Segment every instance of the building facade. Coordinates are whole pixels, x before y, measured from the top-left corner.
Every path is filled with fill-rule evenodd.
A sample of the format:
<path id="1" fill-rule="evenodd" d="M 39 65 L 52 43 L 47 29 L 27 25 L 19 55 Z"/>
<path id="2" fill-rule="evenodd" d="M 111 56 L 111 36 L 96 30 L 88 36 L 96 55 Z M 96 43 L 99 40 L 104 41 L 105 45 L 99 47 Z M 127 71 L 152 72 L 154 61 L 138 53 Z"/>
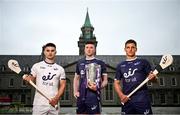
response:
<path id="1" fill-rule="evenodd" d="M 10 98 L 14 102 L 18 102 L 22 103 L 26 105 L 32 105 L 34 94 L 35 89 L 28 85 L 19 77 L 12 71 L 8 68 L 7 63 L 9 59 L 16 59 L 19 63 L 22 69 L 26 73 L 30 73 L 30 70 L 33 64 L 40 61 L 42 57 L 38 55 L 0 55 L 0 98 L 6 97 Z M 148 82 L 147 84 L 150 90 L 149 91 L 153 107 L 154 106 L 180 106 L 180 55 L 173 55 L 174 61 L 172 65 L 166 69 L 161 72 L 158 76 L 158 83 L 154 83 Z M 58 55 L 56 59 L 57 63 L 64 67 L 66 74 L 67 80 L 66 89 L 64 94 L 61 100 L 61 106 L 76 106 L 76 100 L 73 96 L 73 81 L 75 70 L 76 64 L 79 59 L 83 57 L 84 53 L 84 48 L 86 41 L 93 41 L 96 47 L 98 43 L 94 34 L 93 35 L 94 28 L 91 24 L 88 12 L 87 12 L 84 25 L 81 29 L 82 33 L 79 38 L 78 44 L 79 50 L 79 55 Z M 108 76 L 108 84 L 106 88 L 102 89 L 102 106 L 121 106 L 119 99 L 116 94 L 113 85 L 116 67 L 118 63 L 125 60 L 125 55 L 97 55 L 96 57 L 102 60 L 106 63 Z M 159 64 L 161 57 L 160 55 L 141 55 L 137 57 L 143 58 L 148 60 L 153 67 Z"/>

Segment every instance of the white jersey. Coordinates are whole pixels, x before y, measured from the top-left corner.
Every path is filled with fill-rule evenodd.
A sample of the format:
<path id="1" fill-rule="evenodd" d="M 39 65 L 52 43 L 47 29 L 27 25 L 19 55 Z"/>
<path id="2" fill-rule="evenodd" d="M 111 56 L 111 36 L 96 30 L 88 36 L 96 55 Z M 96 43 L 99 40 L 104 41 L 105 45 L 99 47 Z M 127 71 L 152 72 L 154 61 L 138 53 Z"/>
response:
<path id="1" fill-rule="evenodd" d="M 36 84 L 39 89 L 43 92 L 50 98 L 52 98 L 57 94 L 59 86 L 60 80 L 66 79 L 65 76 L 65 72 L 63 68 L 59 65 L 55 63 L 53 64 L 49 64 L 44 61 L 41 61 L 41 62 L 34 64 L 31 70 L 31 74 L 35 77 L 36 77 Z M 49 101 L 44 97 L 36 90 L 35 94 L 34 99 L 33 105 L 49 105 Z"/>

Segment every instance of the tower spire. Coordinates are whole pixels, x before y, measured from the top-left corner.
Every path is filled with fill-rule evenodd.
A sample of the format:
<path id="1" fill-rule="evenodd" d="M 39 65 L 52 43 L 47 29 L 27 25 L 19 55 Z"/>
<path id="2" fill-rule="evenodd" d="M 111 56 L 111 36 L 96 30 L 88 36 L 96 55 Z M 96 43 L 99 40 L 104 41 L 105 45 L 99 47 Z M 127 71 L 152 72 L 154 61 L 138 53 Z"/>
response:
<path id="1" fill-rule="evenodd" d="M 84 27 L 92 27 L 89 16 L 88 9 L 87 7 L 87 11 L 85 20 Z"/>

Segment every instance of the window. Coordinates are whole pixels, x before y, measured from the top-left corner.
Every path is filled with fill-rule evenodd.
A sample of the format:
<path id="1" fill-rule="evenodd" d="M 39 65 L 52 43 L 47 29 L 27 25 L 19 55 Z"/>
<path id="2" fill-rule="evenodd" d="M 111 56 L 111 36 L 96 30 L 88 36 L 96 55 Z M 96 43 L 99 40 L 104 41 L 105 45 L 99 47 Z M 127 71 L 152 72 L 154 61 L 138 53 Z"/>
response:
<path id="1" fill-rule="evenodd" d="M 70 95 L 71 97 L 70 92 L 70 88 L 71 90 L 70 84 L 70 80 L 68 79 L 66 79 L 66 87 L 63 97 L 62 95 L 62 100 L 70 100 Z"/>
<path id="2" fill-rule="evenodd" d="M 26 81 L 22 79 L 21 81 L 21 85 L 22 87 L 26 87 Z"/>
<path id="3" fill-rule="evenodd" d="M 0 79 L 0 89 L 2 86 L 1 87 L 2 82 L 2 79 Z"/>
<path id="4" fill-rule="evenodd" d="M 5 65 L 1 65 L 0 67 L 2 72 L 6 71 L 5 70 Z"/>
<path id="5" fill-rule="evenodd" d="M 152 82 L 150 81 L 148 81 L 147 84 L 148 86 L 152 86 Z"/>
<path id="6" fill-rule="evenodd" d="M 29 72 L 30 68 L 28 65 L 27 65 L 23 67 L 23 71 L 25 72 Z"/>
<path id="7" fill-rule="evenodd" d="M 26 100 L 26 95 L 25 94 L 21 94 L 21 103 L 25 104 Z"/>
<path id="8" fill-rule="evenodd" d="M 172 86 L 176 86 L 177 85 L 177 81 L 176 78 L 172 77 L 174 78 L 171 78 L 171 84 Z"/>
<path id="9" fill-rule="evenodd" d="M 161 86 L 165 86 L 164 79 L 165 78 L 159 78 L 159 85 Z"/>
<path id="10" fill-rule="evenodd" d="M 173 102 L 174 104 L 178 104 L 179 102 L 179 98 L 178 94 L 174 93 L 173 96 Z"/>
<path id="11" fill-rule="evenodd" d="M 13 96 L 14 95 L 10 94 L 8 95 L 11 100 L 13 100 Z"/>
<path id="12" fill-rule="evenodd" d="M 115 100 L 113 99 L 114 95 L 113 84 L 113 80 L 112 79 L 108 79 L 108 83 L 105 89 L 105 100 Z"/>
<path id="13" fill-rule="evenodd" d="M 166 102 L 165 94 L 160 94 L 160 102 L 161 104 L 165 104 Z"/>
<path id="14" fill-rule="evenodd" d="M 170 71 L 175 71 L 175 68 L 171 66 L 169 68 Z"/>
<path id="15" fill-rule="evenodd" d="M 14 86 L 14 79 L 11 78 L 9 82 L 9 86 L 12 87 Z"/>
<path id="16" fill-rule="evenodd" d="M 30 71 L 29 70 L 29 67 L 28 66 L 26 67 L 27 66 L 23 67 L 23 71 L 26 72 Z"/>
<path id="17" fill-rule="evenodd" d="M 154 96 L 151 92 L 150 97 L 152 106 L 154 103 Z"/>

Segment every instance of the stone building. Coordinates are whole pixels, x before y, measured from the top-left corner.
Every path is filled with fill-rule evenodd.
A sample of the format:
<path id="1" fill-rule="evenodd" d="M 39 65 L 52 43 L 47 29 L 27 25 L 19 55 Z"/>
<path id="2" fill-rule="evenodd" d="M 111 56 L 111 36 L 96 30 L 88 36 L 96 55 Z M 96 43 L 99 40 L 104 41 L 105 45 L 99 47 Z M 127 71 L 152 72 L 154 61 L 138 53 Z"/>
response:
<path id="1" fill-rule="evenodd" d="M 30 86 L 25 84 L 25 82 L 7 67 L 7 63 L 9 59 L 16 59 L 19 63 L 22 69 L 25 73 L 29 73 L 31 68 L 33 64 L 41 60 L 42 57 L 38 55 L 0 55 L 0 96 L 1 98 L 5 97 L 9 97 L 14 102 L 20 102 L 26 105 L 32 105 L 34 93 L 34 89 Z M 180 106 L 180 55 L 173 55 L 174 61 L 172 65 L 166 69 L 161 72 L 158 76 L 158 83 L 152 83 L 150 82 L 147 84 L 150 90 L 149 90 L 152 101 L 152 106 Z M 61 106 L 76 106 L 76 101 L 73 95 L 73 79 L 75 71 L 75 67 L 78 60 L 83 57 L 84 53 L 84 46 L 86 41 L 90 41 L 94 42 L 95 46 L 99 46 L 96 44 L 98 43 L 94 34 L 93 35 L 94 28 L 91 24 L 88 12 L 87 12 L 84 25 L 81 27 L 82 33 L 79 38 L 78 44 L 79 50 L 79 55 L 57 55 L 56 62 L 64 67 L 66 73 L 67 81 L 66 89 L 64 94 L 61 100 Z M 108 84 L 106 88 L 102 90 L 102 106 L 119 106 L 120 104 L 119 100 L 114 90 L 113 84 L 113 80 L 115 75 L 116 65 L 121 61 L 125 60 L 125 55 L 97 55 L 96 57 L 103 60 L 107 66 L 108 80 Z M 141 55 L 137 57 L 148 59 L 153 68 L 154 67 L 159 64 L 161 57 L 160 55 Z"/>

